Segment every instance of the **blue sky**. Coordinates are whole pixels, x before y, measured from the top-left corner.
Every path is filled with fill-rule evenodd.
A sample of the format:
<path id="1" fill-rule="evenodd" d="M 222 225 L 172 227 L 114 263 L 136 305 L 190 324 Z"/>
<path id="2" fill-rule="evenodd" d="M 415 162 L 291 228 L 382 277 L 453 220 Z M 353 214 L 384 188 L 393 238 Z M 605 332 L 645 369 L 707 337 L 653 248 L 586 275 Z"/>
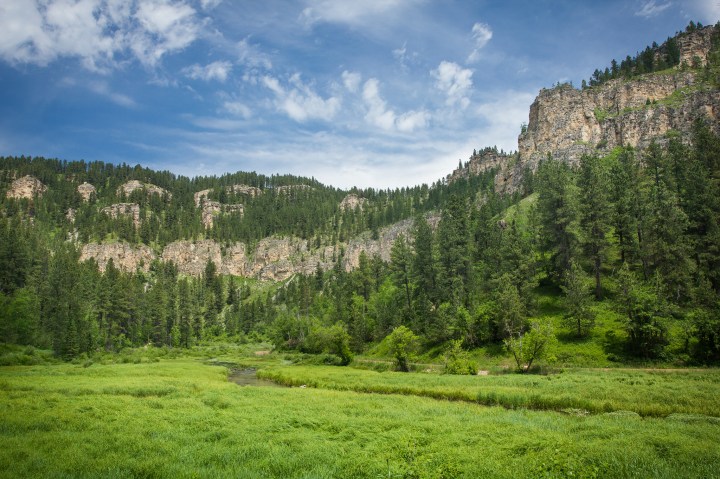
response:
<path id="1" fill-rule="evenodd" d="M 247 0 L 3 0 L 0 13 L 0 153 L 137 164 L 189 176 L 216 174 L 241 170 L 311 176 L 336 187 L 396 187 L 435 182 L 469 157 L 473 149 L 496 145 L 507 151 L 517 149 L 517 134 L 539 89 L 563 80 L 577 85 L 595 70 L 642 49 L 654 41 L 660 43 L 693 20 L 712 25 L 720 19 L 720 0 L 535 1 L 383 0 Z"/>

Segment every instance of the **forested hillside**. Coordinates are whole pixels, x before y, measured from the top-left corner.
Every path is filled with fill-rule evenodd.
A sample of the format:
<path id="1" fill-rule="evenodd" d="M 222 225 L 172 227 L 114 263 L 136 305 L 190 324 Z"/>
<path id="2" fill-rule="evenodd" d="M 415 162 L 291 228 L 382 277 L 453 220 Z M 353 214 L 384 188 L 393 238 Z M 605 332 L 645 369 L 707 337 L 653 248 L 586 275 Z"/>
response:
<path id="1" fill-rule="evenodd" d="M 192 179 L 136 166 L 24 157 L 0 158 L 0 337 L 3 342 L 49 348 L 62 358 L 141 345 L 185 347 L 218 338 L 236 341 L 267 339 L 278 348 L 328 354 L 328 360 L 347 364 L 356 353 L 387 349 L 388 343 L 417 343 L 427 355 L 438 355 L 449 349 L 460 371 L 468 349 L 514 355 L 519 369 L 544 355 L 556 340 L 579 355 L 583 347 L 601 347 L 594 361 L 662 361 L 685 365 L 716 363 L 720 358 L 720 144 L 715 125 L 700 115 L 688 132 L 668 131 L 643 149 L 624 146 L 583 155 L 576 166 L 549 156 L 535 167 L 529 164 L 511 195 L 496 188 L 501 164 L 427 185 L 391 190 L 338 190 L 310 178 L 242 173 Z M 173 261 L 162 261 L 162 249 L 176 241 L 214 240 L 224 251 L 241 242 L 249 253 L 267 238 L 294 237 L 306 241 L 299 255 L 309 256 L 327 247 L 331 253 L 309 273 L 293 272 L 283 281 L 260 281 L 255 277 L 221 274 L 220 265 L 210 259 L 201 266 L 202 275 L 184 274 Z M 82 245 L 119 243 L 145 247 L 154 255 L 129 270 L 110 261 L 81 260 Z M 342 261 L 352 238 L 379 238 L 381 228 L 392 228 L 403 220 L 413 225 L 396 235 L 387 259 L 360 249 L 356 265 Z M 522 157 L 502 154 L 502 161 L 521 164 Z M 632 65 L 637 76 L 643 74 L 639 57 Z M 695 67 L 715 75 L 714 65 Z M 712 78 L 702 87 L 718 90 Z"/>

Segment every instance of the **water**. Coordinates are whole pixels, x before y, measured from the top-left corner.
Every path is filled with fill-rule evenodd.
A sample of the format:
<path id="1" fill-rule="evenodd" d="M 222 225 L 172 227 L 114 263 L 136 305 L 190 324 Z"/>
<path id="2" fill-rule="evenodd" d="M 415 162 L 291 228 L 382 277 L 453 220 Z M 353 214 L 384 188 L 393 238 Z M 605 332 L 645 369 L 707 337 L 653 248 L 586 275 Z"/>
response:
<path id="1" fill-rule="evenodd" d="M 253 368 L 235 369 L 231 368 L 228 380 L 242 386 L 271 387 L 285 387 L 281 385 L 265 379 L 258 378 L 256 374 L 257 370 Z"/>

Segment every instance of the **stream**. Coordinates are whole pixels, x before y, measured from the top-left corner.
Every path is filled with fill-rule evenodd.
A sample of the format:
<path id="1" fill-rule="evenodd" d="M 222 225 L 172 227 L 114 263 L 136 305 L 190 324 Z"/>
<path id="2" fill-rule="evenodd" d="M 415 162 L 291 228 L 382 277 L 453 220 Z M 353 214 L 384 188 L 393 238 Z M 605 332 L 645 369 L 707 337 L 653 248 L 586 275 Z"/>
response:
<path id="1" fill-rule="evenodd" d="M 238 369 L 230 367 L 230 373 L 228 376 L 228 380 L 240 386 L 272 387 L 286 387 L 268 380 L 257 377 L 257 370 L 254 368 L 248 368 Z"/>

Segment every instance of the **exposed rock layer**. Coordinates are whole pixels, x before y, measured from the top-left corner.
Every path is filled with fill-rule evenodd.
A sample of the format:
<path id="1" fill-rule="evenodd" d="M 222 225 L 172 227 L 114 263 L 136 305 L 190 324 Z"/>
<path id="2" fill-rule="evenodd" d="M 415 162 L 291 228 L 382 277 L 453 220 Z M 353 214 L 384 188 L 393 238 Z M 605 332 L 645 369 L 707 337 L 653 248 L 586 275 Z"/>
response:
<path id="1" fill-rule="evenodd" d="M 173 195 L 163 188 L 149 183 L 144 183 L 137 180 L 132 180 L 125 183 L 118 188 L 117 193 L 119 195 L 123 195 L 128 196 L 135 191 L 140 189 L 145 191 L 149 195 L 156 194 L 162 196 L 166 195 L 169 199 Z"/>
<path id="2" fill-rule="evenodd" d="M 92 195 L 96 193 L 96 188 L 90 183 L 85 182 L 77 186 L 77 190 L 80 195 L 85 202 L 89 201 Z"/>
<path id="3" fill-rule="evenodd" d="M 120 217 L 131 217 L 135 227 L 140 227 L 140 206 L 136 203 L 118 203 L 102 208 L 101 212 L 110 216 L 111 218 L 116 219 Z"/>
<path id="4" fill-rule="evenodd" d="M 24 198 L 29 199 L 33 199 L 36 195 L 40 196 L 47 191 L 47 186 L 43 184 L 40 180 L 30 175 L 27 175 L 13 181 L 10 188 L 6 193 L 6 197 L 19 199 Z"/>
<path id="5" fill-rule="evenodd" d="M 215 263 L 220 273 L 266 280 L 282 281 L 297 273 L 311 274 L 320 266 L 324 271 L 332 268 L 343 250 L 342 265 L 347 272 L 358 266 L 361 252 L 365 252 L 368 258 L 378 254 L 384 261 L 389 261 L 392 244 L 400 234 L 411 236 L 412 220 L 406 220 L 380 230 L 378 239 L 374 240 L 366 233 L 346 243 L 311 249 L 306 240 L 293 237 L 269 237 L 258 242 L 253 253 L 249 254 L 245 244 L 238 242 L 224 247 L 212 240 L 192 241 L 177 241 L 167 245 L 159 256 L 146 246 L 132 246 L 126 243 L 88 244 L 83 247 L 81 260 L 96 259 L 101 270 L 105 270 L 108 260 L 112 258 L 115 265 L 125 271 L 135 271 L 140 268 L 147 270 L 149 263 L 156 259 L 174 263 L 180 273 L 195 276 L 202 276 L 209 259 Z M 432 216 L 427 219 L 433 228 L 438 224 L 439 216 Z"/>

